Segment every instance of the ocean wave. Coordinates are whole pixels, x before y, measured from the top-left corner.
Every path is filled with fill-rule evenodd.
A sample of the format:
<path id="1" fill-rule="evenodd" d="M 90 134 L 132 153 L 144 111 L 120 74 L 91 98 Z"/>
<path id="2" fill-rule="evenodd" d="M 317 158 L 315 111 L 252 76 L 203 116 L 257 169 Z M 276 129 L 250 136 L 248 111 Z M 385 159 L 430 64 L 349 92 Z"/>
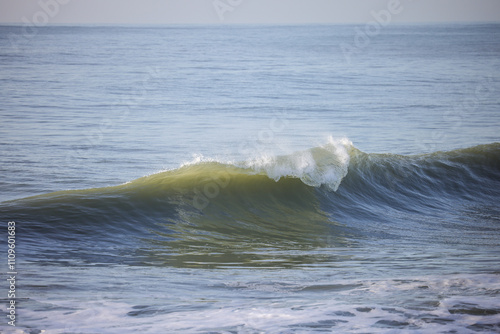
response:
<path id="1" fill-rule="evenodd" d="M 136 179 L 121 185 L 102 188 L 62 191 L 1 203 L 4 208 L 13 207 L 20 203 L 35 208 L 69 205 L 73 203 L 109 203 L 125 201 L 133 207 L 139 204 L 150 204 L 153 212 L 157 203 L 189 203 L 197 209 L 203 209 L 221 194 L 232 196 L 235 201 L 259 201 L 266 194 L 273 196 L 283 196 L 283 200 L 292 199 L 297 194 L 312 192 L 314 187 L 321 192 L 335 192 L 340 188 L 343 194 L 362 195 L 367 201 L 390 195 L 391 198 L 410 194 L 415 197 L 448 194 L 452 196 L 471 196 L 488 194 L 500 180 L 500 143 L 481 145 L 469 148 L 418 155 L 404 155 L 365 153 L 359 150 L 346 138 L 335 140 L 331 138 L 324 145 L 282 156 L 264 156 L 238 162 L 206 158 L 200 156 L 176 169 L 163 171 Z"/>
<path id="2" fill-rule="evenodd" d="M 342 245 L 372 238 L 400 238 L 414 242 L 425 239 L 440 243 L 467 242 L 459 237 L 465 231 L 470 238 L 469 244 L 489 242 L 487 232 L 499 214 L 495 206 L 500 195 L 500 144 L 496 143 L 457 150 L 420 155 L 370 154 L 357 150 L 348 139 L 331 140 L 324 145 L 284 156 L 264 157 L 236 163 L 200 157 L 175 169 L 152 174 L 117 186 L 92 189 L 62 191 L 0 203 L 0 219 L 6 221 L 15 220 L 26 238 L 55 240 L 63 245 L 69 241 L 78 242 L 99 236 L 100 243 L 129 245 L 131 236 L 142 238 L 162 249 L 183 249 L 183 262 L 204 263 L 217 260 L 217 255 L 199 255 L 196 250 L 210 248 L 239 249 L 238 261 L 253 256 L 251 251 L 271 244 L 284 246 L 329 244 Z"/>

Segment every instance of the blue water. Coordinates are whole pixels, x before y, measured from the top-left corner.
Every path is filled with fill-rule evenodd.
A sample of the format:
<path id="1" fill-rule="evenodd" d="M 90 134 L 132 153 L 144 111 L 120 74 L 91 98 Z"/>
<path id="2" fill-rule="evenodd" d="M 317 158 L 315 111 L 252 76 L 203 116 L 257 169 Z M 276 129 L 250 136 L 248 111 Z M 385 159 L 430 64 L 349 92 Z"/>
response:
<path id="1" fill-rule="evenodd" d="M 500 25 L 390 25 L 361 45 L 356 43 L 357 26 L 281 26 L 43 27 L 28 36 L 22 27 L 2 26 L 0 34 L 0 221 L 16 221 L 18 270 L 17 329 L 20 333 L 313 333 L 317 332 L 388 333 L 500 332 L 500 242 L 500 92 Z M 4 318 L 2 331 L 13 331 Z"/>

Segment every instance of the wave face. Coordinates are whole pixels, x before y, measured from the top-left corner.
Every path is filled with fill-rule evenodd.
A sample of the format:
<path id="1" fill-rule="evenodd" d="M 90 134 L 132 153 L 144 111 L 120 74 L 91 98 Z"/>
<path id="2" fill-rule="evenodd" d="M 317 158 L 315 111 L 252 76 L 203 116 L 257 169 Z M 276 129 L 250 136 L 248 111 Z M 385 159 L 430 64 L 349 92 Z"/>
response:
<path id="1" fill-rule="evenodd" d="M 16 220 L 22 237 L 37 244 L 40 239 L 59 246 L 58 252 L 75 252 L 75 256 L 97 256 L 89 248 L 94 242 L 111 250 L 105 255 L 100 254 L 100 261 L 124 261 L 130 263 L 164 263 L 178 265 L 258 264 L 271 250 L 295 248 L 305 250 L 327 246 L 339 247 L 380 240 L 428 244 L 441 243 L 481 244 L 499 239 L 491 224 L 498 224 L 499 211 L 497 202 L 500 197 L 500 144 L 496 143 L 451 151 L 409 156 L 389 154 L 368 154 L 356 149 L 347 139 L 337 140 L 330 139 L 325 145 L 285 156 L 267 157 L 234 163 L 199 158 L 174 170 L 168 170 L 113 187 L 58 192 L 1 203 L 0 216 L 4 220 Z M 288 255 L 283 263 L 319 261 L 307 251 L 297 255 Z"/>

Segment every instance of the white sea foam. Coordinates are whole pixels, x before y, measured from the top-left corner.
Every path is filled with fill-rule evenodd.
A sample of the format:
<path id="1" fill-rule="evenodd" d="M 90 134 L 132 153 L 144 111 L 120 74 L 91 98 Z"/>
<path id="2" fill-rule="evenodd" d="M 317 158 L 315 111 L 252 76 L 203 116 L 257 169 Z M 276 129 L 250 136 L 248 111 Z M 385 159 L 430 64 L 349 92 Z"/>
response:
<path id="1" fill-rule="evenodd" d="M 231 160 L 220 158 L 206 157 L 200 154 L 194 155 L 192 160 L 184 162 L 180 167 L 192 166 L 205 163 L 218 163 L 252 170 L 256 173 L 264 173 L 272 179 L 276 181 L 287 177 L 298 178 L 308 185 L 316 187 L 324 185 L 329 189 L 335 191 L 337 190 L 342 180 L 347 174 L 349 165 L 350 157 L 349 153 L 353 146 L 352 142 L 346 138 L 337 139 L 329 137 L 326 144 L 316 147 L 284 155 L 276 155 L 266 152 L 262 152 L 246 160 L 238 162 Z"/>
<path id="2" fill-rule="evenodd" d="M 124 331 L 147 333 L 173 332 L 178 333 L 204 333 L 208 332 L 227 333 L 312 333 L 327 331 L 357 333 L 434 333 L 445 332 L 472 333 L 474 327 L 483 332 L 496 331 L 500 322 L 500 303 L 495 295 L 500 281 L 499 276 L 491 274 L 474 275 L 411 277 L 401 279 L 359 280 L 346 280 L 313 282 L 278 282 L 280 289 L 272 289 L 273 282 L 241 282 L 214 287 L 220 293 L 229 292 L 241 298 L 213 300 L 209 303 L 201 300 L 192 300 L 188 310 L 180 304 L 177 310 L 157 304 L 144 314 L 133 314 L 145 309 L 125 302 L 118 296 L 93 301 L 50 300 L 51 306 L 44 310 L 23 309 L 23 321 L 36 322 L 36 327 L 46 333 L 120 333 Z M 260 291 L 270 298 L 257 299 L 240 297 L 254 295 Z M 323 283 L 333 283 L 340 288 L 330 288 Z M 324 297 L 320 299 L 314 298 L 319 293 Z M 485 315 L 473 310 L 485 310 Z M 165 303 L 171 299 L 165 295 Z M 420 304 L 426 300 L 432 302 Z"/>
<path id="3" fill-rule="evenodd" d="M 275 156 L 263 155 L 240 164 L 244 167 L 251 168 L 258 172 L 264 172 L 271 178 L 277 181 L 282 178 L 287 177 L 293 177 L 301 179 L 305 184 L 316 187 L 323 185 L 332 190 L 336 191 L 342 180 L 347 174 L 350 159 L 349 152 L 353 145 L 347 138 L 335 139 L 330 137 L 327 143 L 321 146 L 302 151 L 296 152 L 289 155 Z"/>

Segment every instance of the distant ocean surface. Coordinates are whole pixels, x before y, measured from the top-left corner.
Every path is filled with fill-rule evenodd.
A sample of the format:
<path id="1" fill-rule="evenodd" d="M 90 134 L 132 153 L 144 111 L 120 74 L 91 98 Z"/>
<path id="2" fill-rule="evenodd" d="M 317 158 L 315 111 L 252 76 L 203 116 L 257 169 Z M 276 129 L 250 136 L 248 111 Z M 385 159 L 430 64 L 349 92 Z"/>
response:
<path id="1" fill-rule="evenodd" d="M 8 283 L 1 284 L 2 333 L 500 333 L 500 25 L 394 25 L 381 28 L 377 34 L 363 35 L 364 25 L 272 26 L 167 26 L 163 27 L 63 26 L 28 29 L 20 26 L 0 26 L 0 217 L 3 239 L 7 241 L 7 222 L 16 223 L 16 328 L 7 325 Z M 2 272 L 7 274 L 7 243 L 2 243 Z"/>

